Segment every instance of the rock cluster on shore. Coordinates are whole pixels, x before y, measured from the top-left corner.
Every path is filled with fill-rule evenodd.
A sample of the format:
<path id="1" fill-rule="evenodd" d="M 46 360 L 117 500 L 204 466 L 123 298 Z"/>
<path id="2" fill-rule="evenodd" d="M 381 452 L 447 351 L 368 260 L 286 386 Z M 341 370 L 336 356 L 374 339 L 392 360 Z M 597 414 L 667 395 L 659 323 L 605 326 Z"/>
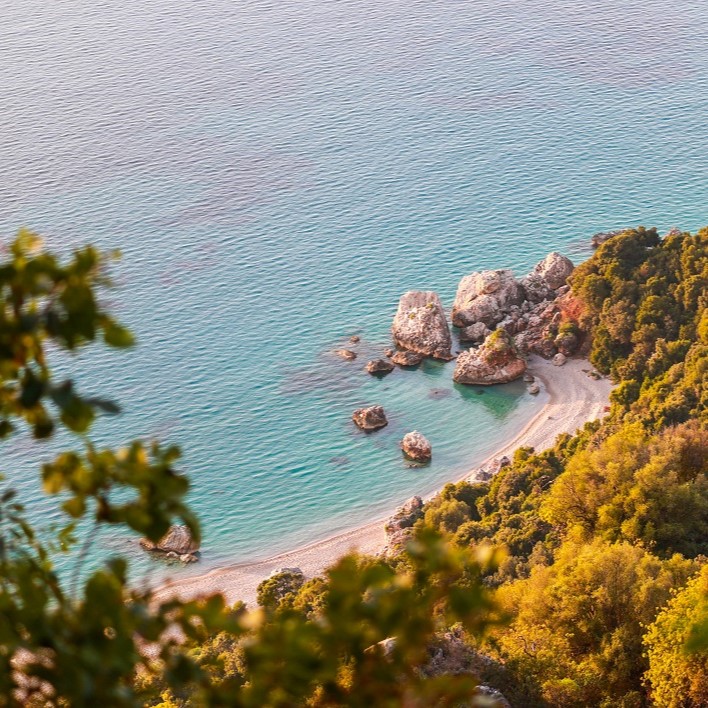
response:
<path id="1" fill-rule="evenodd" d="M 531 352 L 550 359 L 559 352 L 567 356 L 575 352 L 580 343 L 579 331 L 574 322 L 577 317 L 577 305 L 570 295 L 567 280 L 573 271 L 573 264 L 567 257 L 553 252 L 537 264 L 531 272 L 517 281 L 510 270 L 484 271 L 465 276 L 460 282 L 452 312 L 453 323 L 460 328 L 460 341 L 485 342 L 494 334 L 491 329 L 503 330 L 512 338 L 517 354 L 523 357 Z M 469 377 L 469 383 L 499 383 L 511 380 L 510 376 L 521 375 L 524 369 L 517 363 L 505 371 L 492 372 L 487 361 L 485 366 L 475 356 L 459 356 L 468 369 L 472 367 L 477 373 Z M 512 359 L 508 356 L 499 358 L 500 368 L 507 368 Z M 461 383 L 465 377 L 461 368 L 459 379 Z M 479 372 L 486 381 L 480 381 Z"/>
<path id="2" fill-rule="evenodd" d="M 423 499 L 419 496 L 414 496 L 396 510 L 393 516 L 389 518 L 384 527 L 386 535 L 386 545 L 382 552 L 383 555 L 393 554 L 402 547 L 411 536 L 413 526 L 418 519 L 422 518 L 423 512 Z"/>
<path id="3" fill-rule="evenodd" d="M 467 481 L 472 482 L 481 482 L 490 480 L 494 476 L 503 468 L 511 465 L 511 461 L 507 456 L 503 456 L 500 458 L 495 458 L 478 468 L 472 471 L 467 477 Z"/>
<path id="4" fill-rule="evenodd" d="M 540 393 L 540 387 L 532 375 L 527 373 L 526 356 L 530 353 L 539 354 L 560 367 L 581 344 L 581 333 L 577 325 L 580 316 L 579 305 L 572 297 L 567 282 L 574 269 L 572 262 L 560 253 L 552 252 L 542 260 L 526 275 L 517 279 L 509 268 L 474 272 L 462 278 L 458 286 L 451 313 L 452 324 L 459 328 L 459 340 L 477 345 L 458 354 L 453 376 L 455 383 L 484 386 L 511 382 L 523 376 L 530 394 Z M 370 359 L 364 369 L 372 375 L 382 375 L 393 371 L 396 365 L 404 368 L 418 366 L 426 356 L 449 362 L 453 357 L 451 332 L 439 296 L 433 291 L 408 291 L 401 296 L 391 329 L 396 349 L 384 349 L 385 357 Z M 396 512 L 386 527 L 390 545 L 400 544 L 419 513 L 423 503 L 415 497 Z M 419 462 L 428 462 L 432 455 L 432 444 L 420 432 L 412 431 L 404 436 L 400 443 L 404 457 Z M 388 423 L 384 409 L 378 404 L 354 410 L 352 420 L 360 429 L 371 432 L 385 427 Z M 479 480 L 488 479 L 510 460 L 503 458 L 476 470 L 473 476 Z M 347 359 L 357 355 L 347 348 L 336 352 Z M 360 338 L 352 335 L 350 342 L 356 344 Z"/>
<path id="5" fill-rule="evenodd" d="M 453 380 L 458 383 L 477 385 L 489 385 L 513 381 L 523 375 L 526 370 L 526 361 L 520 354 L 511 336 L 504 329 L 498 329 L 487 337 L 483 345 L 476 349 L 471 349 L 460 354 L 457 359 Z"/>
<path id="6" fill-rule="evenodd" d="M 167 557 L 177 558 L 183 562 L 195 562 L 198 558 L 196 554 L 199 549 L 199 544 L 194 540 L 188 527 L 183 525 L 173 525 L 168 530 L 166 534 L 157 542 L 153 542 L 146 538 L 140 539 L 139 543 L 145 550 L 165 553 Z"/>

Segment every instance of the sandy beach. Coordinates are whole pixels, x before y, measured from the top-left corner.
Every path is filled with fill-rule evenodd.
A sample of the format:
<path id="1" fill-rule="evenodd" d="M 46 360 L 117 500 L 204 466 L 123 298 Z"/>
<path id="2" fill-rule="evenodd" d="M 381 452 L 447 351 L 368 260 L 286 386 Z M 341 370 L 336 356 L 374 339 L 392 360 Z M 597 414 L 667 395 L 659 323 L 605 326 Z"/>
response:
<path id="1" fill-rule="evenodd" d="M 185 599 L 218 592 L 223 593 L 229 603 L 242 600 L 251 606 L 255 603 L 257 585 L 275 569 L 283 567 L 298 567 L 309 577 L 319 574 L 341 556 L 354 549 L 367 554 L 375 554 L 386 544 L 382 518 L 358 528 L 258 562 L 223 567 L 202 575 L 169 582 L 155 592 L 156 600 L 176 596 Z M 573 433 L 587 422 L 602 417 L 608 404 L 611 382 L 607 379 L 596 380 L 588 375 L 592 367 L 586 359 L 571 359 L 563 366 L 557 367 L 537 355 L 529 358 L 529 370 L 545 388 L 548 394 L 548 402 L 513 439 L 506 442 L 490 459 L 512 454 L 519 446 L 532 446 L 539 452 L 551 446 L 560 433 Z M 468 472 L 459 479 L 467 478 Z"/>

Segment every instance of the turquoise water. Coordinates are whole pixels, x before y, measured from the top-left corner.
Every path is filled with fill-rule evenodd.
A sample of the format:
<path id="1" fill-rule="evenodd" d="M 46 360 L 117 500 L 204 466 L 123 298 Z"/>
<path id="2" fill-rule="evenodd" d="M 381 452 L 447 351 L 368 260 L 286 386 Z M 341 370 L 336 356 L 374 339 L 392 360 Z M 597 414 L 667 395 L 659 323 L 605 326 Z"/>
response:
<path id="1" fill-rule="evenodd" d="M 45 3 L 21 0 L 4 9 L 0 30 L 0 227 L 7 236 L 22 224 L 39 231 L 58 250 L 86 240 L 124 251 L 112 305 L 138 335 L 140 346 L 131 353 L 86 353 L 79 358 L 84 388 L 109 393 L 125 406 L 121 418 L 100 420 L 93 438 L 113 445 L 140 435 L 180 442 L 193 484 L 191 500 L 206 529 L 202 568 L 267 555 L 377 517 L 396 503 L 458 475 L 491 452 L 541 405 L 516 384 L 483 391 L 451 384 L 452 365 L 432 363 L 378 380 L 362 372 L 366 354 L 382 350 L 399 295 L 410 288 L 436 289 L 449 307 L 459 278 L 474 269 L 505 266 L 523 273 L 553 248 L 581 260 L 592 232 L 636 224 L 693 229 L 708 223 L 708 16 L 701 2 L 407 2 L 168 2 Z M 32 466 L 51 453 L 18 440 L 3 446 L 2 467 L 43 521 L 55 520 L 52 503 L 37 497 Z M 416 427 L 434 443 L 434 462 L 426 468 L 406 468 L 396 444 L 402 434 Z M 123 533 L 107 531 L 94 544 L 94 561 L 117 549 L 132 553 L 140 573 L 156 568 Z M 348 420 L 354 407 L 383 403 L 392 424 L 374 435 L 359 433 Z M 328 354 L 354 333 L 362 336 L 361 358 L 350 364 Z"/>

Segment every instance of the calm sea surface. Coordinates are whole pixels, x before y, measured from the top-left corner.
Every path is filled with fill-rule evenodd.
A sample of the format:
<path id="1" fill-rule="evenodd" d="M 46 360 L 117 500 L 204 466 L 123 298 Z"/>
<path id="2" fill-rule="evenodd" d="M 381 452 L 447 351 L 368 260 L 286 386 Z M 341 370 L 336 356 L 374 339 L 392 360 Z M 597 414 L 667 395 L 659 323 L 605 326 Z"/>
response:
<path id="1" fill-rule="evenodd" d="M 0 227 L 6 239 L 22 224 L 42 233 L 56 250 L 88 241 L 123 251 L 112 306 L 139 336 L 139 348 L 128 353 L 87 352 L 74 362 L 85 390 L 108 393 L 124 405 L 122 417 L 100 420 L 92 436 L 100 444 L 118 444 L 138 436 L 181 443 L 192 483 L 191 501 L 206 528 L 202 568 L 267 555 L 373 519 L 414 493 L 432 489 L 489 455 L 541 405 L 517 385 L 485 390 L 452 385 L 452 365 L 431 364 L 376 380 L 361 371 L 367 357 L 387 345 L 390 322 L 400 293 L 413 288 L 437 290 L 448 307 L 460 277 L 479 268 L 512 267 L 521 275 L 553 248 L 581 261 L 592 232 L 636 224 L 694 229 L 708 223 L 708 13 L 704 2 L 487 1 L 253 0 L 52 2 L 20 0 L 4 5 L 0 25 Z M 38 496 L 36 467 L 52 450 L 17 439 L 3 446 L 0 467 L 22 492 L 36 520 L 56 521 L 55 502 Z M 401 435 L 415 427 L 434 444 L 434 462 L 426 468 L 407 469 L 396 446 Z M 133 554 L 139 573 L 162 567 L 144 557 L 124 532 L 104 531 L 93 546 L 93 562 L 118 549 Z M 392 423 L 374 436 L 358 433 L 349 420 L 354 407 L 383 403 Z M 329 354 L 352 334 L 361 335 L 360 358 L 349 364 Z"/>

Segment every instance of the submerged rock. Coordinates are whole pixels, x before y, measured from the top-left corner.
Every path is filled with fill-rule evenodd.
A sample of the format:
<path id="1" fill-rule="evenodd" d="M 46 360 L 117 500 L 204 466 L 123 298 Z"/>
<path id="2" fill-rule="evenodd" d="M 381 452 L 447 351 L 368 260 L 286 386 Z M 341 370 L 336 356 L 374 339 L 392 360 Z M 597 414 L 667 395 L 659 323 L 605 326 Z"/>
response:
<path id="1" fill-rule="evenodd" d="M 534 382 L 528 385 L 527 388 L 528 393 L 534 395 L 538 394 L 540 392 L 540 388 L 538 384 Z"/>
<path id="2" fill-rule="evenodd" d="M 531 373 L 527 371 L 523 376 L 523 381 L 527 383 L 532 383 L 535 381 L 535 377 Z"/>
<path id="3" fill-rule="evenodd" d="M 398 309 L 393 321 L 392 332 L 395 343 L 400 348 L 427 356 L 445 360 L 451 360 L 451 348 L 452 342 L 449 327 L 438 295 L 431 291 L 409 291 L 400 298 Z"/>
<path id="4" fill-rule="evenodd" d="M 407 367 L 417 366 L 421 363 L 424 357 L 420 354 L 409 351 L 396 351 L 391 357 L 391 361 L 400 366 Z"/>
<path id="5" fill-rule="evenodd" d="M 353 360 L 357 358 L 357 354 L 351 350 L 345 349 L 338 349 L 333 351 L 334 353 L 344 359 L 349 360 Z"/>
<path id="6" fill-rule="evenodd" d="M 488 336 L 483 345 L 476 350 L 471 350 L 463 352 L 459 355 L 453 376 L 453 380 L 458 383 L 477 385 L 489 385 L 510 382 L 522 376 L 526 369 L 526 362 L 520 355 L 512 339 L 505 330 L 499 329 Z"/>
<path id="7" fill-rule="evenodd" d="M 365 368 L 367 372 L 373 375 L 385 374 L 393 371 L 395 367 L 393 363 L 386 359 L 376 359 L 368 362 Z"/>
<path id="8" fill-rule="evenodd" d="M 361 429 L 367 431 L 372 431 L 386 426 L 388 422 L 385 415 L 383 407 L 379 405 L 372 406 L 355 410 L 352 416 L 353 422 Z"/>
<path id="9" fill-rule="evenodd" d="M 173 553 L 177 557 L 184 555 L 190 555 L 196 553 L 199 549 L 199 544 L 194 540 L 188 527 L 184 525 L 172 525 L 167 532 L 157 543 L 153 542 L 146 538 L 142 538 L 139 543 L 145 549 L 151 551 L 160 551 L 168 554 Z"/>
<path id="10" fill-rule="evenodd" d="M 349 339 L 350 343 L 355 344 L 359 343 L 360 341 L 360 337 L 357 335 L 352 335 Z"/>
<path id="11" fill-rule="evenodd" d="M 410 459 L 419 462 L 426 462 L 430 460 L 432 456 L 432 447 L 427 438 L 417 431 L 412 431 L 404 436 L 400 444 L 404 455 Z"/>
<path id="12" fill-rule="evenodd" d="M 458 287 L 452 311 L 452 321 L 455 326 L 465 328 L 480 322 L 491 328 L 501 321 L 513 306 L 520 306 L 524 300 L 524 292 L 521 286 L 514 277 L 512 271 L 507 269 L 476 272 L 462 278 Z"/>
<path id="13" fill-rule="evenodd" d="M 605 242 L 611 238 L 620 234 L 623 233 L 623 230 L 613 230 L 615 231 L 601 232 L 594 234 L 591 238 L 591 245 L 593 248 L 597 248 Z"/>

